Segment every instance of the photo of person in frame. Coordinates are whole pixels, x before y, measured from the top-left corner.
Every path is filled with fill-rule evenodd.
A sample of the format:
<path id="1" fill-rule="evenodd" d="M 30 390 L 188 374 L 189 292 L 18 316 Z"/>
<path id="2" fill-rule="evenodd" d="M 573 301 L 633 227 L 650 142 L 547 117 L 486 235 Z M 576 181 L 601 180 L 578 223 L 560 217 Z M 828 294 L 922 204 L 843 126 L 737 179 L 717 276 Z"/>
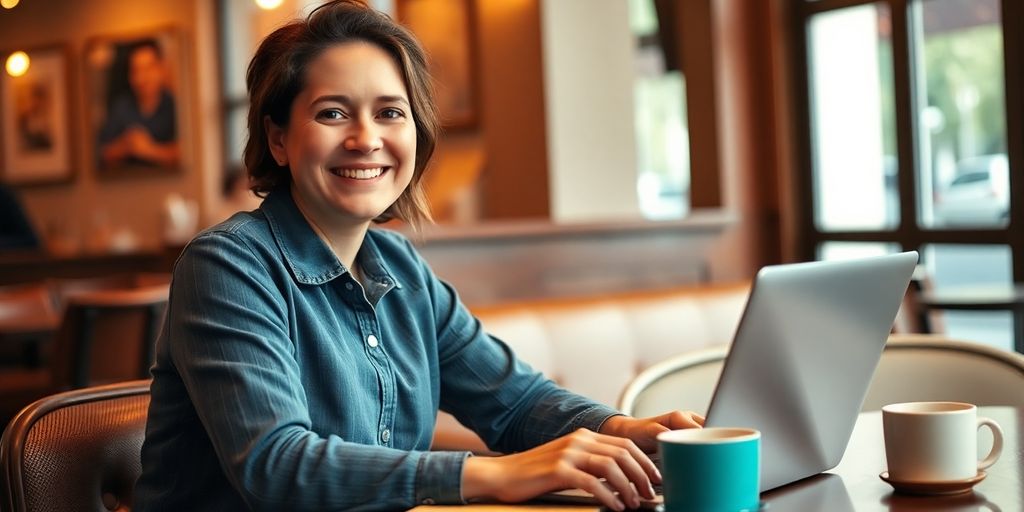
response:
<path id="1" fill-rule="evenodd" d="M 0 73 L 0 180 L 9 185 L 55 183 L 70 180 L 75 171 L 71 139 L 71 126 L 69 102 L 71 90 L 68 78 L 70 56 L 68 46 L 60 44 L 52 44 L 25 49 L 11 54 L 12 58 L 19 53 L 25 67 L 20 72 Z"/>
<path id="2" fill-rule="evenodd" d="M 15 81 L 15 91 L 17 119 L 18 150 L 25 153 L 53 151 L 54 143 L 53 108 L 52 90 L 53 84 L 40 80 Z"/>
<path id="3" fill-rule="evenodd" d="M 180 165 L 180 152 L 177 127 L 175 97 L 169 79 L 169 66 L 162 47 L 156 38 L 148 37 L 114 45 L 112 63 L 108 70 L 105 118 L 100 126 L 97 138 L 97 152 L 99 169 L 104 170 L 127 167 L 176 168 Z"/>

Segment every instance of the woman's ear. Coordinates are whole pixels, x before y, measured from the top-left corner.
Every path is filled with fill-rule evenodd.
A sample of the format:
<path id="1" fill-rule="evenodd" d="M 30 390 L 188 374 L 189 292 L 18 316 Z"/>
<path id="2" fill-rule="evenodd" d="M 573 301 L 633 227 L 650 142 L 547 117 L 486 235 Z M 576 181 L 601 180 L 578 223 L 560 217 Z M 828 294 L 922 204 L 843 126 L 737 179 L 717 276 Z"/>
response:
<path id="1" fill-rule="evenodd" d="M 279 166 L 286 166 L 288 163 L 287 153 L 285 149 L 285 130 L 272 121 L 269 115 L 265 115 L 263 119 L 264 128 L 271 153 Z"/>

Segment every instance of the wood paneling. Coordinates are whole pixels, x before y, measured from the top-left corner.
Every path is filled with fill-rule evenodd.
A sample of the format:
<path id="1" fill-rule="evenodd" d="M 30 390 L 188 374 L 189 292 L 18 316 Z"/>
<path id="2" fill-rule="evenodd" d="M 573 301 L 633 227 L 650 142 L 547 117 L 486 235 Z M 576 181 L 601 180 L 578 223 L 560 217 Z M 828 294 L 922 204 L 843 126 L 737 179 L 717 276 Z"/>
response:
<path id="1" fill-rule="evenodd" d="M 481 178 L 481 214 L 484 219 L 521 218 L 548 218 L 550 210 L 540 22 L 539 0 L 516 0 L 512 1 L 478 1 L 476 10 L 478 30 L 481 113 L 481 125 L 487 156 Z"/>

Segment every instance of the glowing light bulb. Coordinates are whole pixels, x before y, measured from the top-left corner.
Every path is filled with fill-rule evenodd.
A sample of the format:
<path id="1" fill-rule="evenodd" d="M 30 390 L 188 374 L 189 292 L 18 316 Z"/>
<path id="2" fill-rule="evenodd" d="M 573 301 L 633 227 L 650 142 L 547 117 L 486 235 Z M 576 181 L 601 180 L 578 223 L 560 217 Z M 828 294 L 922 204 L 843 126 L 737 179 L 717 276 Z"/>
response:
<path id="1" fill-rule="evenodd" d="M 265 10 L 272 10 L 278 7 L 282 4 L 283 0 L 255 0 L 255 3 L 261 8 Z"/>
<path id="2" fill-rule="evenodd" d="M 0 0 L 0 6 L 7 9 L 12 9 L 19 4 L 19 0 Z"/>
<path id="3" fill-rule="evenodd" d="M 18 77 L 24 75 L 27 71 L 30 65 L 30 60 L 27 54 L 22 51 L 16 51 L 9 56 L 6 61 L 6 69 L 9 75 L 13 77 Z"/>

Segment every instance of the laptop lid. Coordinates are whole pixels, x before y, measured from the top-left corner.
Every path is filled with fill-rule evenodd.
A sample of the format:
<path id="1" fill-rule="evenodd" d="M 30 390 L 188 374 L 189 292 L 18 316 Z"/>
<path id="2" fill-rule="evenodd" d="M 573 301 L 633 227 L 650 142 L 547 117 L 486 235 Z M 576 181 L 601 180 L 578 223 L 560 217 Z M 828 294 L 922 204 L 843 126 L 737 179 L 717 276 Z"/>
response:
<path id="1" fill-rule="evenodd" d="M 762 492 L 831 469 L 840 462 L 918 258 L 916 251 L 897 254 L 850 260 L 802 263 L 764 267 L 757 275 L 706 416 L 706 426 L 738 426 L 756 428 L 762 432 Z"/>

